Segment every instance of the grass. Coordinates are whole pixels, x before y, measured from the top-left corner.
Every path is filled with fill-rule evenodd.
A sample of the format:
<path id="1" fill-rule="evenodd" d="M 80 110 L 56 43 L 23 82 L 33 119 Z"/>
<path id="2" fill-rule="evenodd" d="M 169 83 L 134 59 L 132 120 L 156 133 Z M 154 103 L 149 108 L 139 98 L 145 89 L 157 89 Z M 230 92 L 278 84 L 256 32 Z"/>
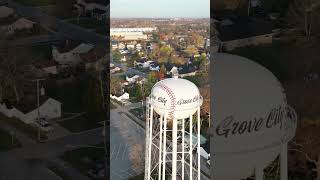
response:
<path id="1" fill-rule="evenodd" d="M 70 151 L 68 151 L 63 154 L 61 158 L 65 161 L 70 163 L 71 165 L 82 173 L 86 175 L 88 171 L 96 165 L 96 162 L 87 162 L 82 159 L 88 157 L 91 160 L 99 160 L 104 159 L 105 153 L 104 149 L 100 148 L 84 147 L 82 148 L 77 149 Z M 103 147 L 102 143 L 98 145 L 98 147 Z"/>
<path id="2" fill-rule="evenodd" d="M 133 114 L 135 116 L 140 119 L 144 119 L 143 114 L 145 111 L 145 107 L 139 107 L 141 108 L 137 108 L 129 110 L 129 112 Z"/>
<path id="3" fill-rule="evenodd" d="M 38 25 L 35 25 L 37 26 L 33 29 L 29 30 L 25 29 L 24 30 L 20 30 L 14 31 L 16 32 L 8 36 L 8 40 L 15 40 L 25 38 L 36 36 L 43 35 L 48 35 L 51 33 L 42 27 Z"/>
<path id="4" fill-rule="evenodd" d="M 101 21 L 91 18 L 84 18 L 79 20 L 79 25 L 77 20 L 72 20 L 68 22 L 82 27 L 88 29 L 96 29 L 94 30 L 102 28 L 106 26 L 106 22 L 105 21 Z M 105 34 L 106 36 L 106 33 Z"/>
<path id="5" fill-rule="evenodd" d="M 35 140 L 38 140 L 38 128 L 35 127 L 29 124 L 27 124 L 20 120 L 15 118 L 10 118 L 6 117 L 3 115 L 1 115 L 0 118 L 1 118 L 0 121 L 2 121 L 14 127 L 19 131 L 23 133 L 29 137 Z M 44 140 L 48 139 L 48 137 L 45 132 L 41 131 L 40 130 L 41 134 L 41 139 Z"/>
<path id="6" fill-rule="evenodd" d="M 84 18 L 80 18 L 79 23 L 78 22 L 76 19 L 70 20 L 69 23 L 71 23 L 87 29 L 93 29 L 96 33 L 107 36 L 108 30 L 106 26 L 106 22 L 102 20 L 102 21 L 91 18 L 86 17 Z"/>
<path id="7" fill-rule="evenodd" d="M 67 175 L 64 171 L 56 166 L 48 166 L 47 168 L 50 170 L 62 179 L 65 180 L 72 180 L 72 178 Z"/>
<path id="8" fill-rule="evenodd" d="M 115 106 L 113 102 L 110 102 L 110 109 L 116 109 L 117 108 L 116 104 Z"/>
<path id="9" fill-rule="evenodd" d="M 33 6 L 44 6 L 54 4 L 55 1 L 53 0 L 15 0 L 15 1 L 24 5 Z"/>
<path id="10" fill-rule="evenodd" d="M 5 18 L 0 18 L 0 26 L 2 26 L 9 25 L 13 23 L 17 20 L 18 20 L 18 17 L 14 16 L 10 16 Z"/>
<path id="11" fill-rule="evenodd" d="M 185 79 L 186 79 L 192 82 L 197 86 L 199 87 L 202 80 L 201 77 L 203 75 L 199 74 L 194 75 L 196 76 L 189 76 L 182 78 Z"/>
<path id="12" fill-rule="evenodd" d="M 12 136 L 8 133 L 0 129 L 0 152 L 7 151 L 17 148 L 21 147 L 21 144 L 17 138 L 14 138 L 13 145 L 12 142 Z"/>
<path id="13" fill-rule="evenodd" d="M 103 126 L 98 122 L 104 121 L 106 117 L 105 113 L 103 112 L 97 112 L 99 113 L 91 114 L 85 114 L 76 118 L 62 121 L 58 121 L 59 124 L 70 131 L 74 133 L 80 132 L 96 128 Z"/>
<path id="14" fill-rule="evenodd" d="M 143 174 L 136 176 L 129 179 L 130 180 L 144 180 L 144 174 Z"/>
<path id="15" fill-rule="evenodd" d="M 39 63 L 48 61 L 51 55 L 51 49 L 50 45 L 40 45 L 42 46 L 23 47 L 19 47 L 12 49 L 12 53 L 16 59 L 16 61 L 20 64 L 28 65 L 32 63 Z M 14 53 L 16 54 L 13 54 Z"/>
<path id="16" fill-rule="evenodd" d="M 42 10 L 49 15 L 57 17 L 61 19 L 64 19 L 77 18 L 77 13 L 76 11 L 72 9 L 72 4 L 68 3 L 67 2 L 66 6 L 61 6 L 63 5 L 58 4 L 51 6 L 45 7 L 41 7 Z"/>

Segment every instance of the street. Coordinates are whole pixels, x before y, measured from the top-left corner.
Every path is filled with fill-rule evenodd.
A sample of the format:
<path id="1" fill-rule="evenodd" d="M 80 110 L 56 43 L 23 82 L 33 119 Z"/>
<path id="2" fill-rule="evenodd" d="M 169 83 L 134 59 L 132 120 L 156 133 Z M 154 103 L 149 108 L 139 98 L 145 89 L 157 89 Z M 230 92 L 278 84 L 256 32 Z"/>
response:
<path id="1" fill-rule="evenodd" d="M 92 32 L 86 29 L 72 24 L 64 21 L 52 16 L 50 16 L 43 12 L 38 8 L 29 6 L 25 6 L 15 2 L 12 0 L 0 0 L 0 3 L 8 2 L 8 7 L 15 9 L 15 10 L 18 14 L 38 23 L 45 28 L 53 32 L 57 33 L 58 36 L 61 36 L 65 38 L 69 38 L 76 41 L 82 41 L 87 43 L 91 43 L 101 47 L 108 47 L 109 38 L 106 36 L 101 35 L 94 32 Z"/>
<path id="2" fill-rule="evenodd" d="M 17 180 L 24 179 L 28 176 L 28 180 L 41 180 L 46 179 L 51 180 L 55 180 L 57 177 L 45 167 L 45 161 L 49 161 L 54 160 L 61 155 L 66 151 L 71 149 L 66 148 L 66 146 L 71 146 L 78 147 L 91 145 L 95 145 L 99 143 L 103 142 L 102 128 L 91 130 L 85 132 L 74 134 L 61 138 L 43 143 L 38 144 L 32 143 L 26 144 L 21 148 L 15 149 L 8 152 L 0 152 L 0 180 Z M 82 175 L 77 171 L 73 171 L 72 177 L 83 177 L 83 179 L 88 179 Z M 19 170 L 19 173 L 16 171 Z"/>

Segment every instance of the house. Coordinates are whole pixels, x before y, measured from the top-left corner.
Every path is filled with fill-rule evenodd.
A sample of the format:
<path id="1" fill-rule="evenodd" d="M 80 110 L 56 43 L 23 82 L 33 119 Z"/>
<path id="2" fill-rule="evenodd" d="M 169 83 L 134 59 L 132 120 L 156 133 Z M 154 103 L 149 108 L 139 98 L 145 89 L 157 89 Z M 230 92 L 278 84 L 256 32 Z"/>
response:
<path id="1" fill-rule="evenodd" d="M 121 61 L 122 62 L 126 62 L 126 56 L 122 56 Z"/>
<path id="2" fill-rule="evenodd" d="M 105 2 L 101 0 L 77 0 L 77 1 L 73 6 L 78 12 L 80 14 L 84 14 L 92 18 L 99 20 L 103 20 L 107 18 L 107 14 L 108 10 L 106 4 L 108 2 Z"/>
<path id="3" fill-rule="evenodd" d="M 12 106 L 4 102 L 0 103 L 0 112 L 7 116 L 8 117 L 12 118 L 16 118 L 28 124 L 33 123 L 38 117 L 37 98 L 33 96 L 29 96 L 29 97 L 22 100 L 23 103 L 20 103 L 16 105 Z M 40 117 L 42 117 L 48 119 L 52 119 L 61 117 L 61 103 L 58 101 L 54 99 L 44 95 L 39 98 L 40 102 L 39 111 Z"/>
<path id="4" fill-rule="evenodd" d="M 127 47 L 129 49 L 134 49 L 135 47 L 135 45 L 133 44 L 127 44 L 126 48 Z"/>
<path id="5" fill-rule="evenodd" d="M 118 49 L 122 50 L 126 48 L 124 47 L 126 47 L 124 43 L 120 42 L 119 44 L 118 42 Z"/>
<path id="6" fill-rule="evenodd" d="M 126 76 L 126 82 L 127 80 L 129 84 L 135 83 L 137 81 L 139 81 L 137 80 L 141 77 L 139 75 L 135 75 L 131 77 Z"/>
<path id="7" fill-rule="evenodd" d="M 46 75 L 54 75 L 58 74 L 58 70 L 57 65 L 59 64 L 52 59 L 47 60 L 49 61 L 45 61 L 39 62 L 34 65 L 37 69 L 41 69 L 44 73 Z"/>
<path id="8" fill-rule="evenodd" d="M 195 68 L 192 66 L 188 65 L 184 65 L 180 67 L 173 66 L 170 71 L 170 72 L 172 76 L 173 77 L 178 75 L 181 78 L 191 76 L 195 76 L 197 72 Z"/>
<path id="9" fill-rule="evenodd" d="M 125 92 L 125 93 L 118 97 L 115 95 L 110 94 L 110 98 L 113 99 L 118 100 L 116 101 L 123 102 L 128 101 L 130 96 L 129 93 Z"/>
<path id="10" fill-rule="evenodd" d="M 179 75 L 179 72 L 177 67 L 175 66 L 173 66 L 170 71 L 170 73 L 172 74 L 172 78 L 173 77 L 177 75 Z"/>
<path id="11" fill-rule="evenodd" d="M 121 68 L 117 67 L 113 67 L 115 68 L 110 68 L 110 73 L 113 73 L 111 74 L 121 71 Z"/>
<path id="12" fill-rule="evenodd" d="M 143 48 L 142 47 L 141 44 L 137 43 L 139 44 L 136 44 L 136 50 L 139 51 Z"/>
<path id="13" fill-rule="evenodd" d="M 81 59 L 85 66 L 85 70 L 87 71 L 89 70 L 93 70 L 97 71 L 101 70 L 103 65 L 103 61 L 106 55 L 106 51 L 104 49 L 96 47 L 95 47 L 88 52 L 80 54 Z"/>
<path id="14" fill-rule="evenodd" d="M 10 16 L 14 15 L 14 10 L 11 8 L 9 8 L 5 6 L 0 6 L 0 18 L 6 18 Z"/>
<path id="15" fill-rule="evenodd" d="M 118 42 L 117 41 L 113 41 L 112 39 L 111 44 L 111 46 L 113 50 L 117 49 L 118 47 Z"/>
<path id="16" fill-rule="evenodd" d="M 73 44 L 66 41 L 66 44 L 62 47 L 60 48 L 53 45 L 52 48 L 52 56 L 55 61 L 60 65 L 63 67 L 72 66 L 78 65 L 81 61 L 81 59 L 80 54 L 87 53 L 94 48 L 94 46 L 90 44 L 86 44 L 82 43 L 81 44 L 73 43 Z"/>
<path id="17" fill-rule="evenodd" d="M 159 65 L 158 65 L 154 63 L 152 63 L 151 65 L 150 63 L 149 70 L 152 71 L 159 71 L 160 69 Z"/>
<path id="18" fill-rule="evenodd" d="M 12 24 L 7 26 L 6 25 L 7 33 L 11 34 L 16 32 L 15 31 L 19 30 L 32 29 L 34 28 L 36 23 L 25 18 L 21 18 L 19 19 Z"/>
<path id="19" fill-rule="evenodd" d="M 226 51 L 230 51 L 236 48 L 249 46 L 253 46 L 263 44 L 268 44 L 272 43 L 273 34 L 272 29 L 272 23 L 261 19 L 256 19 L 256 20 L 245 18 L 237 19 L 233 20 L 229 19 L 220 21 L 217 25 L 218 37 L 221 42 L 221 48 Z"/>

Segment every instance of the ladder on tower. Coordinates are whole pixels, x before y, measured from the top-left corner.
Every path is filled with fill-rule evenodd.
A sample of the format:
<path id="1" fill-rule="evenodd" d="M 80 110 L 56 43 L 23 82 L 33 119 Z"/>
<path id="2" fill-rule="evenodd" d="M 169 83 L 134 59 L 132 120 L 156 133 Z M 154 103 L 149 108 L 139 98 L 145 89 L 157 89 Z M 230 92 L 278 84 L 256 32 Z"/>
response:
<path id="1" fill-rule="evenodd" d="M 146 140 L 145 147 L 145 171 L 144 180 L 148 180 L 148 178 L 150 171 L 146 170 L 148 169 L 148 164 L 149 158 L 150 158 L 148 154 L 149 150 L 149 144 L 150 142 L 148 141 L 149 137 L 150 127 L 149 128 L 150 124 L 150 106 L 149 99 L 147 96 L 146 101 L 146 129 L 145 142 Z"/>

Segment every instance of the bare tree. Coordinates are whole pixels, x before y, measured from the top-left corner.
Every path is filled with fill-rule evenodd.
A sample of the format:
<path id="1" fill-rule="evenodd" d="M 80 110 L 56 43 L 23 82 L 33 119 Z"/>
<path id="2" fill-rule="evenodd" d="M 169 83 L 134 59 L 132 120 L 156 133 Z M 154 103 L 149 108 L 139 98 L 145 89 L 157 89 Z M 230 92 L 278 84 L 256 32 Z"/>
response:
<path id="1" fill-rule="evenodd" d="M 141 173 L 144 168 L 144 146 L 141 144 L 136 144 L 134 145 L 133 145 L 130 153 L 129 156 L 130 159 L 133 164 L 133 170 L 137 172 L 137 173 Z"/>
<path id="2" fill-rule="evenodd" d="M 316 0 L 294 0 L 291 5 L 288 12 L 289 22 L 290 22 L 295 25 L 299 29 L 303 30 L 304 34 L 307 38 L 308 39 L 310 39 L 312 32 L 318 32 L 319 25 L 320 17 L 319 11 L 320 7 L 320 2 Z"/>

